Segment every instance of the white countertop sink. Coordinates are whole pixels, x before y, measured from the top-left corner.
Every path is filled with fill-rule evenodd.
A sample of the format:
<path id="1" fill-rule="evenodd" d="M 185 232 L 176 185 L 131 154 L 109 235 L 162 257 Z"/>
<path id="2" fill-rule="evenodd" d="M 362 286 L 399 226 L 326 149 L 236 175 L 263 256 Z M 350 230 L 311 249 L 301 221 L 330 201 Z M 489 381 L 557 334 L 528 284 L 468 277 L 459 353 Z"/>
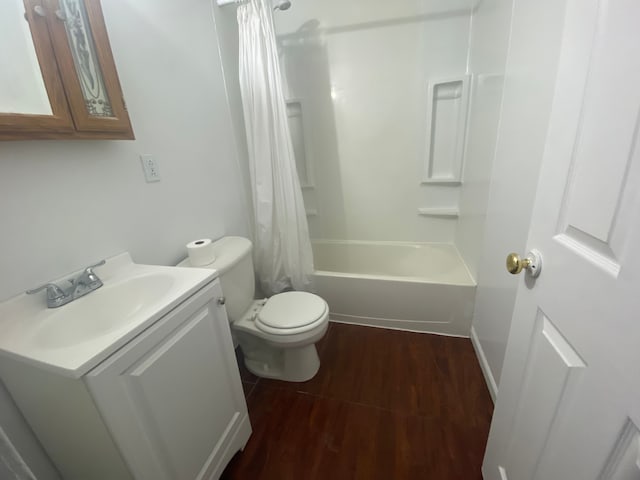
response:
<path id="1" fill-rule="evenodd" d="M 50 309 L 46 305 L 46 296 L 44 292 L 33 295 L 22 294 L 0 304 L 0 355 L 10 356 L 78 379 L 115 351 L 204 286 L 214 280 L 218 274 L 213 270 L 133 264 L 128 252 L 107 260 L 106 264 L 94 270 L 104 283 L 102 287 L 62 307 Z"/>

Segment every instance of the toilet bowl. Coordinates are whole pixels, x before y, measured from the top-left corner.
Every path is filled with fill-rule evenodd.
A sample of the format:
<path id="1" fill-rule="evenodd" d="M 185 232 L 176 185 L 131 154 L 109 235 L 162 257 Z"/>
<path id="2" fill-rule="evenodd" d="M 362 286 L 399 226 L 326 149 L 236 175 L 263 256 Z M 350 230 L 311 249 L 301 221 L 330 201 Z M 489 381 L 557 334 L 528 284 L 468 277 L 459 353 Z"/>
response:
<path id="1" fill-rule="evenodd" d="M 247 369 L 259 377 L 279 379 L 284 381 L 301 382 L 311 379 L 318 371 L 320 363 L 315 345 L 324 335 L 328 327 L 329 311 L 327 303 L 320 297 L 311 293 L 294 291 L 281 293 L 268 299 L 254 300 L 255 286 L 254 271 L 251 257 L 252 243 L 243 237 L 224 237 L 213 243 L 215 260 L 208 265 L 195 268 L 211 268 L 217 270 L 226 301 L 225 305 L 232 331 L 240 346 Z M 177 264 L 183 267 L 192 267 L 188 258 Z"/>

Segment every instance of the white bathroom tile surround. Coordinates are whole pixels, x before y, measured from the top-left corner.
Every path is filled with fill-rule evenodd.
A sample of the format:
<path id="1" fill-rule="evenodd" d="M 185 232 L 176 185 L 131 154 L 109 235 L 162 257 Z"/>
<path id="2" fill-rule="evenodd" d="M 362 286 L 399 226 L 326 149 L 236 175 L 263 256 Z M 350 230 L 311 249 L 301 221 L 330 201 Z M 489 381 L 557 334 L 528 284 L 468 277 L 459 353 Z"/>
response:
<path id="1" fill-rule="evenodd" d="M 484 241 L 473 248 L 478 256 L 475 262 L 479 273 L 472 335 L 486 362 L 482 365 L 490 385 L 499 384 L 518 283 L 505 269 L 504 260 L 510 251 L 524 253 L 544 147 L 554 88 L 566 1 L 546 0 L 537 2 L 514 2 L 510 41 L 495 156 L 489 190 L 486 217 L 481 219 L 484 225 Z M 493 4 L 503 4 L 501 8 L 510 8 L 510 0 L 493 0 Z M 491 40 L 498 28 L 485 32 L 487 40 Z M 462 255 L 473 250 L 461 246 Z M 471 229 L 465 233 L 460 229 L 459 234 L 470 235 Z M 545 36 L 536 35 L 544 29 Z M 530 42 L 535 37 L 540 41 Z M 494 6 L 493 12 L 499 13 Z"/>
<path id="2" fill-rule="evenodd" d="M 315 190 L 305 193 L 305 201 L 318 214 L 309 218 L 313 238 L 365 240 L 391 240 L 453 243 L 456 219 L 419 215 L 418 207 L 457 208 L 459 185 L 421 185 L 424 169 L 428 82 L 466 73 L 471 8 L 468 1 L 398 2 L 357 0 L 346 5 L 342 2 L 315 2 L 300 0 L 289 10 L 275 15 L 290 97 L 304 100 L 306 118 L 314 135 L 309 140 L 314 159 Z M 315 30 L 315 35 L 300 35 Z"/>
<path id="3" fill-rule="evenodd" d="M 474 74 L 471 81 L 472 99 L 469 111 L 467 134 L 466 155 L 464 163 L 464 181 L 460 190 L 460 215 L 456 230 L 456 245 L 473 275 L 477 280 L 492 169 L 499 122 L 510 29 L 513 0 L 488 0 L 481 3 L 474 12 L 471 33 L 469 59 L 469 70 Z"/>

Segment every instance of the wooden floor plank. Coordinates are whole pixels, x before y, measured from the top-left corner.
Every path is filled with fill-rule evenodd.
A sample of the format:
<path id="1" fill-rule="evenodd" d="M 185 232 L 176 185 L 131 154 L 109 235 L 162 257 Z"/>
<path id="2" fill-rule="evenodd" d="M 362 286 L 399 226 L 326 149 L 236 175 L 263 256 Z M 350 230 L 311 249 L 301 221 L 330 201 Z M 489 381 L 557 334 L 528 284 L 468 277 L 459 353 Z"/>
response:
<path id="1" fill-rule="evenodd" d="M 322 367 L 314 379 L 304 383 L 292 383 L 258 379 L 248 398 L 248 404 L 253 433 L 244 451 L 236 455 L 222 477 L 226 479 L 398 479 L 431 478 L 440 480 L 457 479 L 480 479 L 480 469 L 493 406 L 469 340 L 340 324 L 333 324 L 318 349 Z M 252 378 L 243 372 L 243 380 Z"/>

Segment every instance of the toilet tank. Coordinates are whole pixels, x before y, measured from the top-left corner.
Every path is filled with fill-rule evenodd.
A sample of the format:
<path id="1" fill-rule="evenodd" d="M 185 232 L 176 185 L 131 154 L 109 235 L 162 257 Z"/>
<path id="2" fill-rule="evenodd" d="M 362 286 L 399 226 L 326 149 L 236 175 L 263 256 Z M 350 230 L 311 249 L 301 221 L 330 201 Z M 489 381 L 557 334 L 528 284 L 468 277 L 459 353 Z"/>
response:
<path id="1" fill-rule="evenodd" d="M 241 317 L 248 309 L 254 299 L 255 289 L 255 279 L 252 258 L 252 242 L 244 237 L 223 237 L 213 243 L 215 259 L 212 263 L 200 268 L 211 268 L 217 270 L 226 302 L 226 308 L 229 321 L 233 322 Z M 188 258 L 177 266 L 190 266 Z"/>

